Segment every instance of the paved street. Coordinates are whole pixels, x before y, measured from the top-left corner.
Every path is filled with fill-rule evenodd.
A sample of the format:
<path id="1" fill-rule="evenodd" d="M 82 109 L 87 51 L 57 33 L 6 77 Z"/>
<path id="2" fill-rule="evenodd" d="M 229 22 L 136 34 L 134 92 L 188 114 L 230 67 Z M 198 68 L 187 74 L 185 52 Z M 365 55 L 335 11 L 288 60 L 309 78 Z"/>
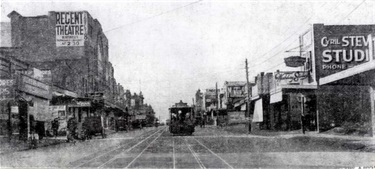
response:
<path id="1" fill-rule="evenodd" d="M 157 128 L 148 128 L 141 130 L 135 130 L 128 133 L 124 132 L 111 135 L 105 139 L 95 139 L 83 142 L 77 142 L 76 144 L 68 143 L 47 147 L 37 149 L 4 154 L 1 155 L 1 168 L 14 167 L 21 167 L 25 168 L 34 167 L 81 168 L 317 168 L 338 167 L 375 166 L 375 153 L 369 152 L 361 152 L 361 150 L 355 147 L 345 146 L 337 140 L 323 139 L 315 139 L 308 137 L 270 137 L 241 134 L 231 134 L 220 129 L 212 128 L 197 128 L 193 136 L 172 136 L 168 131 L 167 126 Z"/>

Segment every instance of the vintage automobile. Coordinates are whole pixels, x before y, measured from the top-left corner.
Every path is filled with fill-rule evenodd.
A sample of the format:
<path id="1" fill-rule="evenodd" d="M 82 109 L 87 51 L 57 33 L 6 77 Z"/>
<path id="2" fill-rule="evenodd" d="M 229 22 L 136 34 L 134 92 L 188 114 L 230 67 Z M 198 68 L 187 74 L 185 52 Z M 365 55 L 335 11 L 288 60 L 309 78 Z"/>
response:
<path id="1" fill-rule="evenodd" d="M 116 120 L 116 128 L 115 126 L 116 131 L 129 131 L 129 127 L 130 129 L 129 125 L 128 120 L 124 118 L 119 118 L 117 119 Z"/>
<path id="2" fill-rule="evenodd" d="M 102 120 L 100 116 L 94 116 L 90 117 L 86 117 L 84 122 L 83 125 L 84 129 L 82 134 L 85 135 L 86 135 L 87 138 L 92 138 L 92 136 L 101 135 L 104 139 L 106 136 L 104 128 L 102 125 Z"/>

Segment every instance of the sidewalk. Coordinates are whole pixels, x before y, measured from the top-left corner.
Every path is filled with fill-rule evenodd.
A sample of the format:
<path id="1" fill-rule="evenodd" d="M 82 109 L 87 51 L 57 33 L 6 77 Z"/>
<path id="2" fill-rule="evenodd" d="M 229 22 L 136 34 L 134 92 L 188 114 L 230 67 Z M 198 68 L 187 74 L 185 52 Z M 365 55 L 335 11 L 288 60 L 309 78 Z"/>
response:
<path id="1" fill-rule="evenodd" d="M 248 133 L 248 128 L 244 124 L 238 125 L 228 126 L 221 128 L 217 128 L 219 129 L 235 135 L 245 135 L 254 136 L 267 137 L 290 138 L 312 138 L 318 140 L 330 140 L 340 142 L 342 142 L 343 146 L 351 147 L 353 149 L 359 149 L 362 151 L 371 152 L 375 152 L 375 137 L 366 137 L 350 135 L 341 135 L 329 133 L 319 133 L 315 131 L 306 131 L 304 135 L 301 130 L 287 131 L 281 131 L 259 130 L 254 130 L 250 133 Z"/>
<path id="2" fill-rule="evenodd" d="M 19 140 L 18 137 L 18 135 L 14 135 L 10 138 L 12 139 L 9 141 L 9 137 L 0 136 L 0 154 L 4 154 L 17 151 L 22 151 L 30 149 L 30 142 L 28 141 Z M 60 144 L 66 142 L 66 136 L 62 136 L 55 138 L 49 137 L 45 137 L 41 140 L 38 141 L 38 147 L 43 147 Z"/>
<path id="3" fill-rule="evenodd" d="M 13 135 L 11 140 L 9 143 L 9 138 L 4 136 L 0 136 L 0 155 L 3 154 L 19 151 L 29 150 L 30 149 L 29 145 L 29 141 L 23 141 L 18 139 L 18 135 Z M 61 144 L 63 143 L 67 143 L 67 137 L 65 136 L 59 136 L 57 137 L 45 137 L 41 140 L 39 140 L 38 144 L 38 148 Z M 105 129 L 106 136 L 109 137 L 117 137 L 118 133 L 119 134 L 126 131 L 121 131 L 117 132 L 113 130 L 107 129 Z M 138 130 L 132 130 L 127 132 L 129 136 L 129 134 L 133 136 L 138 134 L 138 132 L 133 132 Z M 91 140 L 99 139 L 103 138 L 100 135 L 96 136 Z"/>

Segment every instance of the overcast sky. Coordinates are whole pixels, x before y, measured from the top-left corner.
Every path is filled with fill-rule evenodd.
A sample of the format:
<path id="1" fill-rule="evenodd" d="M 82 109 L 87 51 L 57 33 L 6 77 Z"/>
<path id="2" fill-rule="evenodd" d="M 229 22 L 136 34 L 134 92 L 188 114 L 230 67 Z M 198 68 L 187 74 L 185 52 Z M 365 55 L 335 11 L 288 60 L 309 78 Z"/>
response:
<path id="1" fill-rule="evenodd" d="M 180 100 L 191 103 L 197 89 L 214 88 L 217 81 L 219 88 L 223 86 L 224 81 L 245 81 L 245 58 L 249 60 L 251 81 L 258 72 L 272 72 L 278 69 L 285 70 L 282 58 L 299 53 L 288 53 L 284 51 L 298 47 L 298 36 L 314 23 L 335 24 L 374 24 L 374 1 L 353 0 L 347 1 L 286 1 L 274 0 L 260 1 L 255 0 L 247 1 L 212 1 L 208 0 L 194 1 L 114 1 L 108 0 L 92 1 L 11 1 L 1 0 L 1 22 L 10 22 L 6 15 L 14 10 L 24 16 L 47 15 L 49 11 L 74 11 L 85 10 L 100 22 L 109 41 L 109 56 L 115 70 L 115 77 L 126 89 L 130 89 L 132 93 L 142 91 L 145 97 L 145 102 L 152 105 L 158 116 L 162 116 L 163 122 L 167 117 L 169 107 Z"/>

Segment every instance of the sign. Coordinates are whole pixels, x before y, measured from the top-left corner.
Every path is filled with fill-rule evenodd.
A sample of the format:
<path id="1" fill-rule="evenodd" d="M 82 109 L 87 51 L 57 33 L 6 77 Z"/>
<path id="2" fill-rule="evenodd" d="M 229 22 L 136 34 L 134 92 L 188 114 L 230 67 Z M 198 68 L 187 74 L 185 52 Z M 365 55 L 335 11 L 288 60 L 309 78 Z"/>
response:
<path id="1" fill-rule="evenodd" d="M 11 106 L 11 113 L 14 114 L 19 114 L 19 107 L 17 106 Z"/>
<path id="2" fill-rule="evenodd" d="M 135 106 L 135 99 L 131 99 L 131 106 Z"/>
<path id="3" fill-rule="evenodd" d="M 25 75 L 21 74 L 19 78 L 19 85 L 18 90 L 37 96 L 48 99 L 52 99 L 52 95 L 50 91 L 50 87 L 49 85 L 38 80 Z"/>
<path id="4" fill-rule="evenodd" d="M 87 30 L 87 13 L 82 11 L 78 12 L 56 12 L 56 24 L 55 28 L 56 32 L 56 46 L 60 47 L 65 46 L 84 46 L 85 37 L 88 31 Z"/>
<path id="5" fill-rule="evenodd" d="M 70 105 L 68 106 L 71 107 L 91 107 L 91 102 L 89 101 L 77 101 L 76 104 Z"/>
<path id="6" fill-rule="evenodd" d="M 49 106 L 50 111 L 52 114 L 52 119 L 58 118 L 60 119 L 64 119 L 66 118 L 66 114 L 65 112 L 66 110 L 66 106 L 64 105 L 52 105 L 54 106 Z"/>
<path id="7" fill-rule="evenodd" d="M 291 56 L 289 57 L 284 59 L 284 61 L 286 65 L 286 66 L 291 67 L 297 67 L 304 66 L 305 62 L 306 62 L 306 58 L 305 58 L 298 56 Z"/>
<path id="8" fill-rule="evenodd" d="M 77 104 L 79 107 L 91 107 L 91 102 L 89 101 L 78 101 Z"/>
<path id="9" fill-rule="evenodd" d="M 240 122 L 244 122 L 246 121 L 245 112 L 246 111 L 233 111 L 235 112 L 230 112 L 226 113 L 228 114 L 228 122 L 231 123 Z"/>
<path id="10" fill-rule="evenodd" d="M 320 62 L 320 77 L 324 77 L 353 67 L 367 62 L 373 57 L 373 37 L 370 32 L 366 34 L 364 33 L 353 33 L 332 35 L 327 33 L 327 34 L 320 37 L 318 43 L 316 44 L 318 48 L 316 55 Z"/>
<path id="11" fill-rule="evenodd" d="M 0 79 L 0 100 L 5 100 L 14 98 L 14 87 L 15 81 L 12 79 Z"/>
<path id="12" fill-rule="evenodd" d="M 135 119 L 140 119 L 138 120 L 146 119 L 146 115 L 135 115 Z"/>
<path id="13" fill-rule="evenodd" d="M 52 113 L 48 110 L 50 110 L 49 102 L 48 100 L 38 99 L 33 99 L 34 103 L 34 105 L 31 111 L 29 112 L 34 115 L 35 119 L 35 120 L 40 121 L 46 121 L 53 120 Z"/>
<path id="14" fill-rule="evenodd" d="M 294 81 L 297 82 L 306 78 L 310 75 L 309 74 L 307 71 L 279 71 L 275 73 L 275 78 L 277 81 L 284 80 L 288 80 L 289 78 L 290 82 Z"/>

